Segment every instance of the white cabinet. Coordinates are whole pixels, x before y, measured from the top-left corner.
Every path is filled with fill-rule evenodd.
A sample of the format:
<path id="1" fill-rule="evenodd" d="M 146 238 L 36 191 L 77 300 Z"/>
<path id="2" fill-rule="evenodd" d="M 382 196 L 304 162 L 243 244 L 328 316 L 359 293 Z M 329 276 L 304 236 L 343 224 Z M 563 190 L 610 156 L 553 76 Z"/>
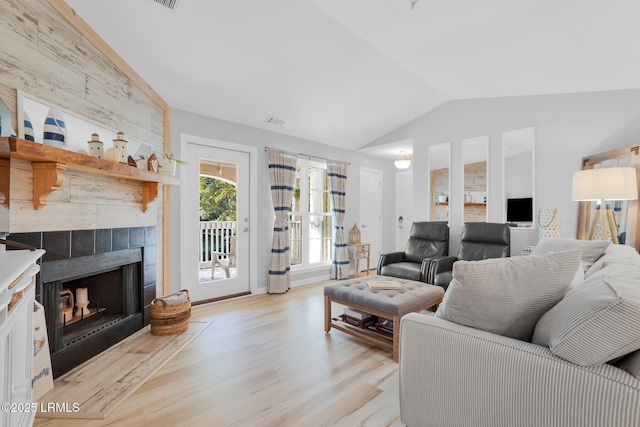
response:
<path id="1" fill-rule="evenodd" d="M 32 404 L 32 388 L 34 347 L 33 330 L 33 314 L 36 274 L 40 268 L 35 264 L 45 251 L 37 251 L 0 251 L 0 402 L 3 406 L 0 412 L 0 426 L 14 427 L 31 426 L 35 415 L 35 409 Z"/>

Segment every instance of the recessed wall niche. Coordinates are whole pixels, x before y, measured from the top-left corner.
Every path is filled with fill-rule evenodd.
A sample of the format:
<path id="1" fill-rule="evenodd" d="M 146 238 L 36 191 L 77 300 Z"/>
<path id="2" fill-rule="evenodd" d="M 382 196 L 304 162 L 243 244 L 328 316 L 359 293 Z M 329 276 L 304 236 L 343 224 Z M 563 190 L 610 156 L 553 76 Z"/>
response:
<path id="1" fill-rule="evenodd" d="M 488 170 L 488 161 L 489 135 L 485 135 L 462 140 L 463 170 L 463 222 L 487 222 L 488 182 L 487 172 Z"/>
<path id="2" fill-rule="evenodd" d="M 429 146 L 429 201 L 429 219 L 432 221 L 449 221 L 449 206 L 450 184 L 450 155 L 451 145 L 449 142 Z"/>

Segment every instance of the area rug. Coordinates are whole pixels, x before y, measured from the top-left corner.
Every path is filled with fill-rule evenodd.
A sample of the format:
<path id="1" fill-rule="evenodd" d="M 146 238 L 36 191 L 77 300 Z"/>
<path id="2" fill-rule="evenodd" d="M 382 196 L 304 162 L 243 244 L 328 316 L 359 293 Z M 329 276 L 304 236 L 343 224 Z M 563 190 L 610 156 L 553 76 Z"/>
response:
<path id="1" fill-rule="evenodd" d="M 38 406 L 41 410 L 36 413 L 37 418 L 81 418 L 104 419 L 119 405 L 208 326 L 212 322 L 204 321 L 191 321 L 186 331 L 179 335 L 158 336 L 152 335 L 149 325 L 53 381 L 55 387 L 41 398 Z"/>

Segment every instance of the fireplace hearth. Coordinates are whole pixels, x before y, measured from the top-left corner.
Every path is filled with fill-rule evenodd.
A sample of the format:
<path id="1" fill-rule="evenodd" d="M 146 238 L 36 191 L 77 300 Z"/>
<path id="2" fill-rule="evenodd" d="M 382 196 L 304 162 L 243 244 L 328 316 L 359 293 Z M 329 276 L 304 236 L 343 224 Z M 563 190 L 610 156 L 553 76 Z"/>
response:
<path id="1" fill-rule="evenodd" d="M 150 303 L 155 296 L 156 274 L 156 227 L 137 227 L 131 228 L 12 234 L 12 239 L 47 250 L 42 262 L 39 276 L 37 298 L 44 306 L 54 379 L 63 374 L 149 324 Z M 77 308 L 78 295 L 81 301 L 78 305 L 86 308 Z"/>

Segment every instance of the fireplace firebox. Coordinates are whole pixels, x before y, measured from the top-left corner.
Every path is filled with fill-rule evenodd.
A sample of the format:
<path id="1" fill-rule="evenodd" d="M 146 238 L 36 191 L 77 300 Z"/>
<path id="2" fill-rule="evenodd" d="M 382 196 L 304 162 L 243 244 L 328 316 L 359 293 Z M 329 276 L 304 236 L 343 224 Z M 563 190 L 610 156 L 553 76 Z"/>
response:
<path id="1" fill-rule="evenodd" d="M 109 347 L 143 326 L 142 302 L 142 248 L 135 248 L 101 254 L 43 263 L 41 276 L 42 284 L 42 299 L 45 310 L 53 373 L 57 376 Z M 88 303 L 85 310 L 77 303 L 79 295 L 85 295 Z M 67 302 L 73 301 L 77 302 L 69 310 L 65 310 Z M 63 302 L 63 297 L 69 298 Z"/>
<path id="2" fill-rule="evenodd" d="M 156 283 L 156 227 L 137 227 L 131 228 L 12 234 L 14 240 L 47 250 L 41 264 L 38 283 L 37 298 L 44 306 L 54 379 L 65 373 L 149 324 L 150 303 L 155 296 Z"/>

